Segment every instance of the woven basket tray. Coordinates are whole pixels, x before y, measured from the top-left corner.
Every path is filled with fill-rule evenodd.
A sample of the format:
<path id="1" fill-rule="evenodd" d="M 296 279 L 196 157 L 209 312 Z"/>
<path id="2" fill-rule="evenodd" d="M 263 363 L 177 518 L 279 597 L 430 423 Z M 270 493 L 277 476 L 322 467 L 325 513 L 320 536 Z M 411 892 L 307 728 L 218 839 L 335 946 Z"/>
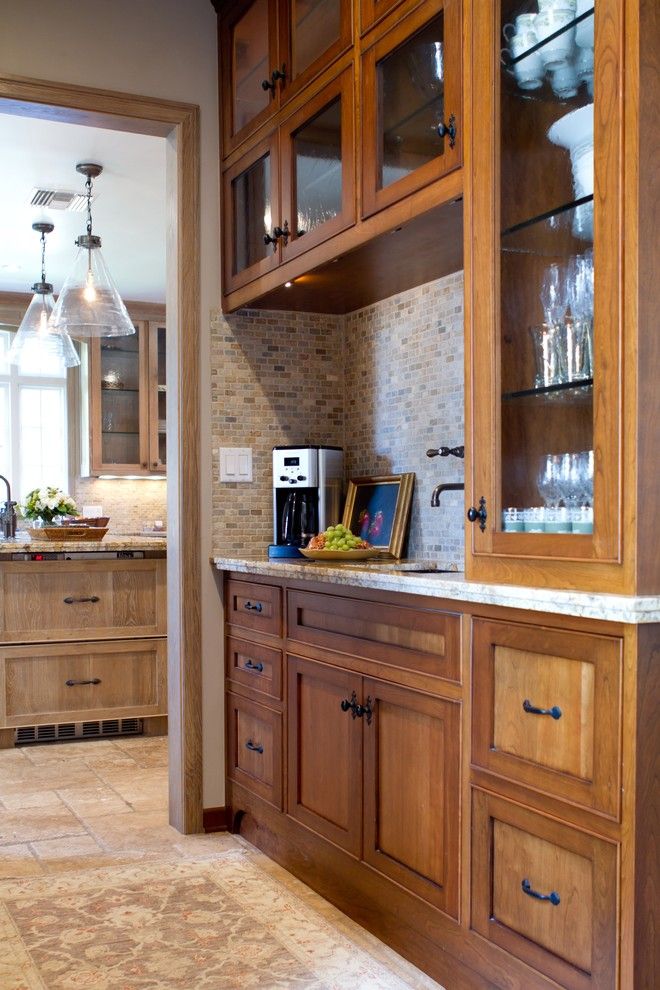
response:
<path id="1" fill-rule="evenodd" d="M 100 542 L 108 532 L 108 527 L 58 526 L 53 526 L 34 529 L 29 529 L 28 532 L 33 540 L 41 540 L 46 539 L 55 542 Z"/>

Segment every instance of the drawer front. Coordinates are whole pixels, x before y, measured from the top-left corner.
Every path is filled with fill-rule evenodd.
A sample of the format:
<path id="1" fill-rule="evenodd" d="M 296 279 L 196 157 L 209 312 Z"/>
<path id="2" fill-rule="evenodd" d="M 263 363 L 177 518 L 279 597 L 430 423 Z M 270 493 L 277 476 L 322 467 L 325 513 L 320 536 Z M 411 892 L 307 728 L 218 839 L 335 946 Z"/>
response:
<path id="1" fill-rule="evenodd" d="M 473 668 L 474 702 L 472 764 L 615 818 L 620 814 L 620 695 L 622 644 L 618 638 L 476 619 L 473 625 Z"/>
<path id="2" fill-rule="evenodd" d="M 66 645 L 48 645 L 38 648 L 31 647 L 3 648 L 0 652 L 1 714 L 5 727 L 57 721 L 60 716 L 73 719 L 165 714 L 167 710 L 166 663 L 166 644 L 164 640 L 139 640 L 141 641 Z"/>
<path id="3" fill-rule="evenodd" d="M 226 644 L 226 656 L 227 678 L 277 700 L 282 700 L 282 652 L 269 647 L 228 636 Z"/>
<path id="4" fill-rule="evenodd" d="M 288 635 L 291 639 L 339 652 L 374 660 L 394 666 L 452 681 L 460 681 L 460 619 L 456 614 L 422 609 L 417 606 L 409 607 L 303 591 L 288 591 Z"/>
<path id="5" fill-rule="evenodd" d="M 473 791 L 472 851 L 472 927 L 482 935 L 554 980 L 561 986 L 578 990 L 613 990 L 617 984 L 617 846 L 480 791 Z"/>
<path id="6" fill-rule="evenodd" d="M 25 564 L 18 562 L 0 565 L 0 642 L 43 642 L 74 638 L 87 640 L 105 638 L 165 635 L 166 629 L 165 560 L 138 560 L 124 563 L 120 561 L 63 561 Z"/>
<path id="7" fill-rule="evenodd" d="M 281 717 L 278 713 L 230 693 L 227 700 L 228 712 L 227 722 L 228 740 L 228 776 L 282 810 L 282 758 Z"/>
<path id="8" fill-rule="evenodd" d="M 229 579 L 226 583 L 226 621 L 231 624 L 277 636 L 282 634 L 282 593 L 279 587 Z"/>

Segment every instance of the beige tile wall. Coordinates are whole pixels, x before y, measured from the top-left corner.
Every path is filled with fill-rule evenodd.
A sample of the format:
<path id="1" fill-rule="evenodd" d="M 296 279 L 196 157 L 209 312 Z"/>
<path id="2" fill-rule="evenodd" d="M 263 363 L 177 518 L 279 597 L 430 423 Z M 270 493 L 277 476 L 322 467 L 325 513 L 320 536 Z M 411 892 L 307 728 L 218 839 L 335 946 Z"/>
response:
<path id="1" fill-rule="evenodd" d="M 223 553 L 261 552 L 272 539 L 271 451 L 274 444 L 309 443 L 340 445 L 346 450 L 347 477 L 415 471 L 417 478 L 410 527 L 409 555 L 455 562 L 463 569 L 463 493 L 443 493 L 440 508 L 430 508 L 430 492 L 439 481 L 463 481 L 463 463 L 453 458 L 429 460 L 425 455 L 427 448 L 463 443 L 463 276 L 457 273 L 343 317 L 247 310 L 225 318 L 219 311 L 212 318 L 212 439 L 214 450 L 222 446 L 252 446 L 254 484 L 213 484 L 213 546 Z"/>
<path id="2" fill-rule="evenodd" d="M 102 504 L 103 515 L 110 516 L 110 530 L 115 533 L 140 533 L 145 522 L 152 524 L 156 520 L 166 521 L 166 481 L 146 479 L 137 481 L 121 479 L 103 480 L 88 478 L 77 478 L 72 494 L 81 512 L 83 505 Z"/>

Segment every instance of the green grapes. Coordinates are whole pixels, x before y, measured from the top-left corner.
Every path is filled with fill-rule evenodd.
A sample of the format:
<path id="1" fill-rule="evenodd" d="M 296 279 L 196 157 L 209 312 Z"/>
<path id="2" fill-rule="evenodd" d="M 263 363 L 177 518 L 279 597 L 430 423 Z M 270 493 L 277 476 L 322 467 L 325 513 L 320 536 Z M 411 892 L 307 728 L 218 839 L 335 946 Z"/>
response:
<path id="1" fill-rule="evenodd" d="M 351 533 L 349 529 L 338 523 L 337 525 L 328 527 L 325 532 L 325 548 L 331 550 L 336 550 L 345 551 L 355 549 L 364 546 L 363 541 Z"/>

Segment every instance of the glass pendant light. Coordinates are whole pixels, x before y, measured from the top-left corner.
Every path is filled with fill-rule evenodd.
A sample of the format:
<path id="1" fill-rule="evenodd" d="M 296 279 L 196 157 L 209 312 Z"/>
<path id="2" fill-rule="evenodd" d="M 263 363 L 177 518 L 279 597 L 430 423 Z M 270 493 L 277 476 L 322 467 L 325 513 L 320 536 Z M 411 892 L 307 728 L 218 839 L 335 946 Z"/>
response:
<path id="1" fill-rule="evenodd" d="M 80 360 L 69 335 L 64 332 L 56 332 L 49 326 L 49 319 L 54 309 L 53 286 L 46 281 L 45 268 L 45 245 L 46 235 L 54 230 L 54 224 L 47 222 L 37 222 L 31 226 L 41 234 L 41 280 L 32 286 L 33 296 L 16 334 L 8 355 L 9 363 L 18 366 L 21 374 L 63 374 L 66 368 L 80 365 Z"/>
<path id="2" fill-rule="evenodd" d="M 65 331 L 74 338 L 113 337 L 134 334 L 135 329 L 101 254 L 101 238 L 92 234 L 91 198 L 92 192 L 92 180 L 101 174 L 102 166 L 92 163 L 81 163 L 76 166 L 76 170 L 87 177 L 86 185 L 87 203 L 87 232 L 75 241 L 78 251 L 73 267 L 64 284 L 50 319 L 51 328 L 59 332 Z"/>

